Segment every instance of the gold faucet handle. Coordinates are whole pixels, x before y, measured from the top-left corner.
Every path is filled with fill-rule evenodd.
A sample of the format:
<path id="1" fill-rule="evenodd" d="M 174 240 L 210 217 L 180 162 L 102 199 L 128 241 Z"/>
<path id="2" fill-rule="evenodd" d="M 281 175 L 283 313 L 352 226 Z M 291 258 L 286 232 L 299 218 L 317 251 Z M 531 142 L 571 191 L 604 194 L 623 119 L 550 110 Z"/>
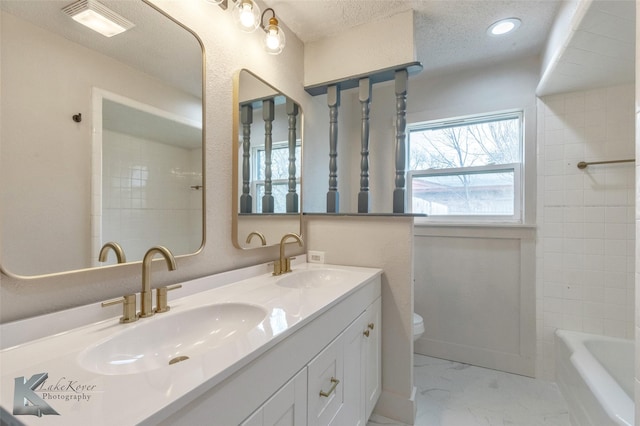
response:
<path id="1" fill-rule="evenodd" d="M 283 272 L 292 272 L 291 265 L 291 261 L 296 259 L 295 255 L 294 257 L 292 257 L 286 258 L 286 270 Z"/>
<path id="2" fill-rule="evenodd" d="M 123 315 L 120 319 L 120 323 L 128 323 L 136 321 L 138 318 L 136 314 L 136 294 L 129 294 L 120 298 L 114 299 L 109 300 L 101 303 L 101 307 L 106 307 L 111 306 L 122 303 L 123 305 Z"/>
<path id="3" fill-rule="evenodd" d="M 182 288 L 181 284 L 176 285 L 158 288 L 156 291 L 156 307 L 154 311 L 157 313 L 161 313 L 166 312 L 170 310 L 170 306 L 168 306 L 167 301 L 167 292 L 173 290 L 177 289 Z"/>
<path id="4" fill-rule="evenodd" d="M 286 273 L 291 272 L 291 268 L 290 264 L 291 258 L 287 258 L 283 259 L 284 264 L 282 266 L 282 273 Z"/>
<path id="5" fill-rule="evenodd" d="M 273 271 L 272 275 L 277 276 L 281 275 L 283 273 L 282 270 L 282 266 L 279 260 L 277 260 L 273 262 Z"/>

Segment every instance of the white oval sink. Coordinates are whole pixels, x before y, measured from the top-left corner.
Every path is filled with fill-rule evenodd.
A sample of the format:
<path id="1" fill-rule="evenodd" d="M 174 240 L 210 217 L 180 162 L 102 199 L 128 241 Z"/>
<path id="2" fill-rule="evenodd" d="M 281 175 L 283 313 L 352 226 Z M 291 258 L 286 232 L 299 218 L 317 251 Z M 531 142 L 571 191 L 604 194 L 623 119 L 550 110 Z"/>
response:
<path id="1" fill-rule="evenodd" d="M 322 269 L 316 269 L 300 270 L 289 273 L 278 280 L 276 284 L 283 287 L 294 288 L 314 288 L 338 285 L 346 282 L 349 278 L 351 274 L 348 271 L 336 269 L 324 268 Z"/>
<path id="2" fill-rule="evenodd" d="M 267 317 L 266 310 L 258 306 L 240 303 L 225 303 L 204 306 L 172 314 L 157 314 L 150 318 L 142 318 L 131 327 L 84 350 L 79 356 L 78 362 L 83 368 L 101 374 L 112 375 L 133 374 L 157 369 L 224 346 L 245 344 L 252 333 L 261 332 L 256 327 Z"/>

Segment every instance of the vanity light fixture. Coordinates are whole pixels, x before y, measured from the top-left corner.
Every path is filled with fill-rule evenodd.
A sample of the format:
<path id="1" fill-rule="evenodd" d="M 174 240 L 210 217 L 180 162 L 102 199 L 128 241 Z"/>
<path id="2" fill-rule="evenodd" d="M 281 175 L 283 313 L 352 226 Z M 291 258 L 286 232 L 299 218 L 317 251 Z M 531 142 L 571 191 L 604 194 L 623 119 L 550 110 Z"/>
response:
<path id="1" fill-rule="evenodd" d="M 491 36 L 500 36 L 514 31 L 519 28 L 521 24 L 521 20 L 517 18 L 507 18 L 498 21 L 494 23 L 487 29 L 487 33 Z"/>
<path id="2" fill-rule="evenodd" d="M 107 37 L 111 37 L 121 33 L 135 26 L 134 24 L 96 0 L 79 0 L 64 7 L 62 11 L 81 24 Z"/>
<path id="3" fill-rule="evenodd" d="M 285 45 L 286 40 L 284 31 L 279 27 L 279 23 L 276 17 L 275 12 L 272 8 L 267 8 L 262 15 L 261 20 L 264 21 L 264 15 L 270 11 L 272 15 L 268 22 L 267 27 L 261 22 L 261 26 L 265 31 L 265 46 L 267 53 L 276 55 L 282 52 Z"/>
<path id="4" fill-rule="evenodd" d="M 227 0 L 206 0 L 207 2 L 218 5 L 222 8 L 225 9 L 227 8 Z"/>
<path id="5" fill-rule="evenodd" d="M 252 0 L 236 0 L 235 5 L 232 12 L 235 20 L 240 26 L 243 31 L 248 32 L 254 32 L 260 25 L 260 10 L 258 5 Z"/>

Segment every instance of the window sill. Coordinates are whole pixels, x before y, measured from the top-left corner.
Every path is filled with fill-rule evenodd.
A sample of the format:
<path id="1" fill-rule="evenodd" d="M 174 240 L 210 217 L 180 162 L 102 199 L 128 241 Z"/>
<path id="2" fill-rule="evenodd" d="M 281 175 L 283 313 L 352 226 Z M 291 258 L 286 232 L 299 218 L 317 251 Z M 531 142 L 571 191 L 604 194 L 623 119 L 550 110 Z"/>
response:
<path id="1" fill-rule="evenodd" d="M 429 220 L 427 219 L 422 220 L 416 219 L 414 223 L 414 227 L 440 227 L 444 228 L 448 227 L 463 228 L 500 228 L 523 229 L 536 229 L 536 225 L 532 224 L 525 224 L 517 222 L 499 222 L 495 221 L 477 222 L 465 222 Z"/>

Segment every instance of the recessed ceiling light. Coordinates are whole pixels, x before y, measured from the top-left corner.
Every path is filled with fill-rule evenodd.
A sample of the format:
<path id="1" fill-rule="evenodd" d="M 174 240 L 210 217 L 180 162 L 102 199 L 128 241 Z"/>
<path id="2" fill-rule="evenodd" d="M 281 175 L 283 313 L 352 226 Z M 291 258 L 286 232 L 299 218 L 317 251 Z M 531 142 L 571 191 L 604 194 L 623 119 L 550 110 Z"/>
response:
<path id="1" fill-rule="evenodd" d="M 487 29 L 487 33 L 492 36 L 498 36 L 506 34 L 511 32 L 517 29 L 521 24 L 521 20 L 517 18 L 506 18 L 498 21 L 494 23 Z"/>
<path id="2" fill-rule="evenodd" d="M 101 3 L 95 0 L 79 0 L 61 9 L 62 11 L 70 16 L 76 21 L 107 37 L 111 37 L 127 30 L 135 26 L 133 23 L 111 10 Z"/>

